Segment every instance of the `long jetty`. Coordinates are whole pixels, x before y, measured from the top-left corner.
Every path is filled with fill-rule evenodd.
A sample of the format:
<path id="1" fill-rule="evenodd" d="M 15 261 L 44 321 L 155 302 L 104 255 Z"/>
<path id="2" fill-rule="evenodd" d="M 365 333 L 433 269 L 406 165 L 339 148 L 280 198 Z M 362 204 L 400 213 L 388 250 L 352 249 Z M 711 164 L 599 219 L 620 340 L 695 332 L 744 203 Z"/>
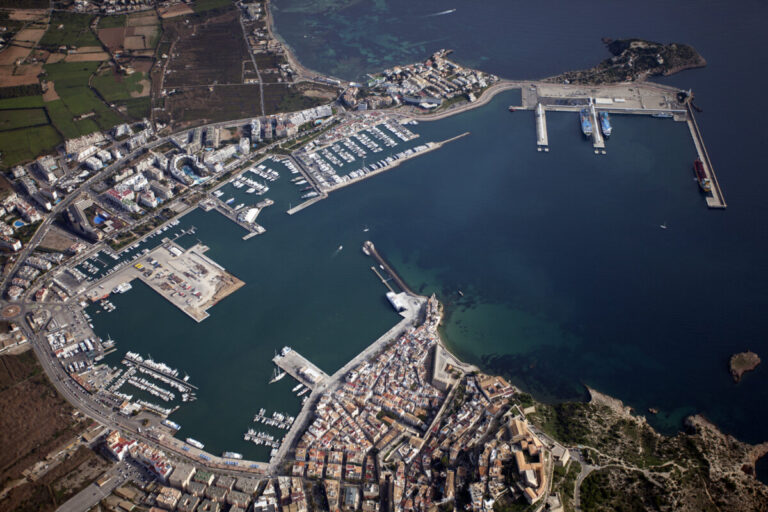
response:
<path id="1" fill-rule="evenodd" d="M 400 288 L 402 290 L 408 294 L 414 296 L 419 296 L 411 289 L 407 285 L 392 268 L 383 257 L 379 254 L 374 245 L 371 241 L 366 241 L 363 245 L 364 250 L 368 251 L 369 255 L 375 259 L 386 271 Z"/>
<path id="2" fill-rule="evenodd" d="M 471 132 L 468 131 L 445 140 L 437 142 L 429 142 L 425 143 L 427 148 L 395 160 L 388 164 L 380 168 L 358 177 L 354 178 L 332 187 L 328 191 L 329 193 L 334 191 L 351 185 L 358 182 L 372 177 L 383 172 L 390 170 L 398 166 L 404 162 L 438 149 L 449 143 L 470 135 Z"/>
<path id="3" fill-rule="evenodd" d="M 710 180 L 712 188 L 711 194 L 706 194 L 706 200 L 708 208 L 723 209 L 727 207 L 722 190 L 716 176 L 699 128 L 695 118 L 693 110 L 690 101 L 687 102 L 688 116 L 687 123 L 691 132 L 692 136 L 699 158 L 703 164 L 705 173 Z"/>

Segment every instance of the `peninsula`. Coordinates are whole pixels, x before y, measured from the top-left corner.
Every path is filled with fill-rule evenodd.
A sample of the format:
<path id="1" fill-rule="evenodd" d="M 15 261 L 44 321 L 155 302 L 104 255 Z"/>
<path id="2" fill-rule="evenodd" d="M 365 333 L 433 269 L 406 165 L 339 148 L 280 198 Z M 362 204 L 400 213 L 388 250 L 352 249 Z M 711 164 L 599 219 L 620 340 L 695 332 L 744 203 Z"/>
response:
<path id="1" fill-rule="evenodd" d="M 613 56 L 590 69 L 578 71 L 571 71 L 549 78 L 550 82 L 581 84 L 599 84 L 643 81 L 650 77 L 662 75 L 667 76 L 688 69 L 706 66 L 706 60 L 690 45 L 675 43 L 665 44 L 637 39 L 621 39 L 617 40 L 603 39 L 608 49 Z"/>

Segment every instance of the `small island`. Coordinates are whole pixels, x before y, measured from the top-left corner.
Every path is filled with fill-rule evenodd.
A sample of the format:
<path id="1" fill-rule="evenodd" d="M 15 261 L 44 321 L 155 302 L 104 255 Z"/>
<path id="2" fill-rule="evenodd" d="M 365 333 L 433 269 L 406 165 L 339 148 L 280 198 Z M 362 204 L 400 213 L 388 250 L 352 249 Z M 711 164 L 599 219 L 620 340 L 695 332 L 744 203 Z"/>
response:
<path id="1" fill-rule="evenodd" d="M 733 378 L 736 383 L 740 381 L 744 373 L 754 370 L 759 365 L 761 361 L 760 357 L 755 353 L 748 350 L 748 351 L 735 354 L 730 357 L 730 371 Z"/>
<path id="2" fill-rule="evenodd" d="M 570 71 L 553 77 L 548 81 L 557 82 L 564 82 L 576 84 L 602 84 L 629 81 L 642 81 L 652 76 L 662 75 L 667 76 L 688 69 L 706 66 L 706 60 L 690 45 L 675 43 L 665 44 L 637 39 L 624 39 L 614 40 L 605 38 L 603 41 L 613 56 L 603 61 L 595 67 L 586 70 Z"/>

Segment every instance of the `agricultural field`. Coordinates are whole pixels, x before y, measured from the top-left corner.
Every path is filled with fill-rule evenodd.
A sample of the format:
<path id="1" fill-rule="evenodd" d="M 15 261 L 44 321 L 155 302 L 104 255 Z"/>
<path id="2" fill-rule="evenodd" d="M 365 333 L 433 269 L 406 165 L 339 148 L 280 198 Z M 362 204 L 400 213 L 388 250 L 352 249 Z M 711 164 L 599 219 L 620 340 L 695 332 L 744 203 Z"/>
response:
<path id="1" fill-rule="evenodd" d="M 149 96 L 150 84 L 146 73 L 140 72 L 136 72 L 130 75 L 117 74 L 111 69 L 110 69 L 94 77 L 92 84 L 106 101 L 112 102 L 145 96 Z"/>
<path id="2" fill-rule="evenodd" d="M 41 47 L 54 50 L 60 46 L 72 46 L 76 47 L 95 46 L 100 47 L 101 45 L 90 27 L 95 17 L 91 15 L 81 14 L 67 13 L 56 11 L 51 18 L 49 28 L 39 43 Z"/>
<path id="3" fill-rule="evenodd" d="M 99 20 L 97 32 L 99 38 L 112 54 L 118 53 L 130 56 L 153 57 L 154 51 L 160 39 L 161 31 L 159 17 L 152 11 L 127 15 L 103 17 Z"/>
<path id="4" fill-rule="evenodd" d="M 41 107 L 43 106 L 43 100 L 42 95 L 36 95 L 23 96 L 15 97 L 11 97 L 0 99 L 0 110 L 9 109 L 17 109 Z"/>
<path id="5" fill-rule="evenodd" d="M 201 124 L 193 121 L 202 121 L 213 122 L 261 115 L 259 85 L 246 85 L 218 86 L 209 91 L 209 88 L 195 88 L 186 90 L 165 98 L 165 114 L 170 114 L 173 123 L 192 124 Z"/>
<path id="6" fill-rule="evenodd" d="M 28 109 L 16 109 L 0 110 L 0 137 L 2 137 L 2 132 L 27 127 L 45 125 L 49 123 L 46 111 L 42 108 L 30 108 Z"/>
<path id="7" fill-rule="evenodd" d="M 221 9 L 233 5 L 232 0 L 195 0 L 195 1 L 192 7 L 195 13 L 200 13 L 216 9 Z"/>
<path id="8" fill-rule="evenodd" d="M 100 65 L 91 61 L 81 63 L 58 63 L 45 66 L 47 78 L 55 84 L 55 89 L 60 100 L 50 102 L 46 104 L 52 122 L 66 138 L 74 137 L 99 130 L 106 130 L 123 121 L 121 117 L 109 108 L 87 85 L 91 76 Z M 83 115 L 91 113 L 93 114 L 83 121 L 73 121 L 75 117 Z"/>
<path id="9" fill-rule="evenodd" d="M 0 132 L 0 152 L 2 156 L 0 167 L 7 169 L 19 163 L 33 159 L 40 154 L 54 150 L 63 140 L 54 127 L 49 125 L 32 127 Z"/>
<path id="10" fill-rule="evenodd" d="M 250 60 L 247 48 L 238 19 L 239 13 L 235 9 L 228 12 L 207 18 L 195 24 L 187 24 L 182 21 L 165 21 L 165 29 L 164 40 L 173 40 L 179 38 L 167 65 L 168 73 L 164 79 L 164 89 L 180 87 L 220 84 L 242 84 L 243 61 Z"/>

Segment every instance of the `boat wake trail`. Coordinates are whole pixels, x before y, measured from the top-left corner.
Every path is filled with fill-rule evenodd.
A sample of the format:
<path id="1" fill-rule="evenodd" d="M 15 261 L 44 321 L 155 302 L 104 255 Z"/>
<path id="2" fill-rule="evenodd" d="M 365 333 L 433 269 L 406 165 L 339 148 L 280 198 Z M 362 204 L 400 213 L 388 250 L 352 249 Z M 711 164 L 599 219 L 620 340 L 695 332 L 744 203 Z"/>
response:
<path id="1" fill-rule="evenodd" d="M 433 17 L 445 15 L 453 13 L 457 10 L 455 9 L 449 9 L 451 10 L 447 10 L 431 14 L 426 15 L 425 17 Z"/>

